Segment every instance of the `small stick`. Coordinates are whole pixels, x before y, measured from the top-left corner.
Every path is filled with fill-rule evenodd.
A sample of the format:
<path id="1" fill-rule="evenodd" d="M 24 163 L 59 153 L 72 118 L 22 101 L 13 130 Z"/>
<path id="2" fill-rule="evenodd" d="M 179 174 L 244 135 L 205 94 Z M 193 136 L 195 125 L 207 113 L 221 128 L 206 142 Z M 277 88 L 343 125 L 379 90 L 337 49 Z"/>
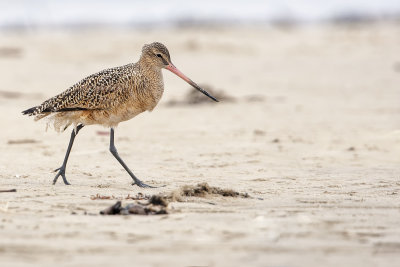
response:
<path id="1" fill-rule="evenodd" d="M 17 192 L 17 190 L 15 189 L 10 189 L 8 190 L 0 190 L 0 193 L 13 192 Z"/>

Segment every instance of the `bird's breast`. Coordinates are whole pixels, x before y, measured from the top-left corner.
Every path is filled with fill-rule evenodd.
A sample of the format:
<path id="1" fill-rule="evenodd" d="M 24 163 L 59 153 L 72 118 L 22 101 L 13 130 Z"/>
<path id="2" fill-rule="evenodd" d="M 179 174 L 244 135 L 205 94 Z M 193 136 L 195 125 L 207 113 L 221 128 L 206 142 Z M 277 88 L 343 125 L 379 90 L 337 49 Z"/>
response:
<path id="1" fill-rule="evenodd" d="M 164 91 L 164 87 L 163 83 L 162 83 L 152 90 L 152 100 L 148 108 L 147 109 L 148 111 L 152 111 L 156 106 L 160 100 L 162 96 Z"/>
<path id="2" fill-rule="evenodd" d="M 152 75 L 148 75 L 142 84 L 141 88 L 138 88 L 138 93 L 139 103 L 144 112 L 146 110 L 151 112 L 156 106 L 160 100 L 162 96 L 164 91 L 164 87 L 163 78 L 161 71 L 160 72 L 152 73 Z"/>

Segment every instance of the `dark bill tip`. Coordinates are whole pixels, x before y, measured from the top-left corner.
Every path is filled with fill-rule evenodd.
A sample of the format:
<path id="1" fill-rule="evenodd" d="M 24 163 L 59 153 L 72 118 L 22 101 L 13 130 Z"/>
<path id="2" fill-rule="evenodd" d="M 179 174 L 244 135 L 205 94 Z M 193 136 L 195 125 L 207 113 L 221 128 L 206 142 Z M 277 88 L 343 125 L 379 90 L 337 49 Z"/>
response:
<path id="1" fill-rule="evenodd" d="M 216 102 L 219 102 L 219 100 L 218 100 L 214 97 L 211 95 L 206 91 L 197 85 L 197 84 L 190 80 L 189 84 L 191 85 L 196 89 Z"/>
<path id="2" fill-rule="evenodd" d="M 184 80 L 199 91 L 210 98 L 216 102 L 219 102 L 216 98 L 212 96 L 206 91 L 200 87 L 190 79 L 181 72 L 171 63 L 169 65 L 165 67 L 167 69 L 175 74 Z"/>

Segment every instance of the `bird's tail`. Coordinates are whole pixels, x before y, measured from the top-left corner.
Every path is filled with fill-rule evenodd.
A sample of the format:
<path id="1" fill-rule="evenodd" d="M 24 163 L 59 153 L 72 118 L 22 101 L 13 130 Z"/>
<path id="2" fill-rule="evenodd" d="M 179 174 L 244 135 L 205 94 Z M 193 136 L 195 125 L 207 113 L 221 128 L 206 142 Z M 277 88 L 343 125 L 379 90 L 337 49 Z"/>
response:
<path id="1" fill-rule="evenodd" d="M 50 112 L 41 113 L 41 106 L 36 106 L 34 107 L 33 107 L 23 111 L 22 112 L 23 115 L 34 116 L 35 116 L 35 121 L 39 120 L 50 115 Z"/>
<path id="2" fill-rule="evenodd" d="M 39 114 L 38 113 L 38 108 L 40 107 L 36 106 L 34 107 L 33 107 L 23 111 L 22 112 L 23 115 L 28 115 L 30 116 Z"/>

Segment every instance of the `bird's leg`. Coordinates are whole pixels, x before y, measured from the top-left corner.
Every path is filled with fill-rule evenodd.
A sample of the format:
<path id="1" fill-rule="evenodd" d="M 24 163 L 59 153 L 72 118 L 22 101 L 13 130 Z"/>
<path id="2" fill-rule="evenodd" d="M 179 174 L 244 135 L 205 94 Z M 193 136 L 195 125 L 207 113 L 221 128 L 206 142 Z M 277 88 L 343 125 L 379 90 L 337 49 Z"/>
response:
<path id="1" fill-rule="evenodd" d="M 110 145 L 109 149 L 112 154 L 124 168 L 128 173 L 134 181 L 132 184 L 133 185 L 137 184 L 140 188 L 141 187 L 156 188 L 148 185 L 139 180 L 132 172 L 129 168 L 120 157 L 114 144 L 114 130 L 115 129 L 111 128 L 110 133 Z"/>
<path id="2" fill-rule="evenodd" d="M 63 163 L 61 167 L 55 170 L 55 172 L 58 171 L 58 172 L 53 181 L 53 185 L 57 182 L 58 176 L 59 178 L 60 174 L 64 182 L 64 184 L 69 185 L 71 184 L 67 181 L 65 174 L 66 167 L 69 156 L 70 153 L 74 142 L 74 140 L 79 131 L 85 126 L 81 124 L 80 124 L 72 131 L 68 147 Z"/>

